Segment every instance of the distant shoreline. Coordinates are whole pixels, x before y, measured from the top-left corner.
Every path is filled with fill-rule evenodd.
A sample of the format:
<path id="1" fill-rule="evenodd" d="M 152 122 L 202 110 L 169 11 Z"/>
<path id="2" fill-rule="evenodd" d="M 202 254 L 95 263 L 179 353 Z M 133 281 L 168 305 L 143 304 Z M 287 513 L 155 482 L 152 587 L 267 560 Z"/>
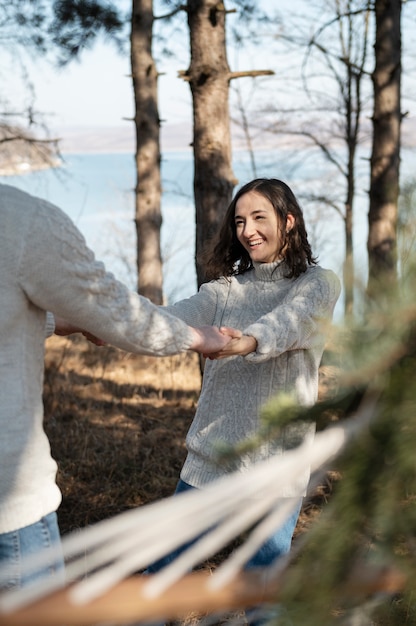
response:
<path id="1" fill-rule="evenodd" d="M 112 127 L 68 127 L 52 131 L 54 135 L 59 141 L 60 150 L 62 154 L 80 154 L 117 153 L 134 154 L 136 145 L 134 126 L 125 126 Z M 178 124 L 161 126 L 161 152 L 174 151 L 191 152 L 191 130 L 188 124 Z"/>
<path id="2" fill-rule="evenodd" d="M 10 161 L 9 163 L 0 166 L 0 176 L 8 177 L 17 176 L 22 176 L 37 171 L 41 171 L 63 167 L 64 164 L 63 160 L 55 159 L 53 163 L 39 162 L 34 163 L 27 160 L 23 161 Z"/>
<path id="3" fill-rule="evenodd" d="M 54 137 L 59 140 L 60 149 L 62 154 L 68 154 L 129 153 L 134 154 L 136 145 L 134 124 L 117 126 L 107 127 L 100 126 L 94 127 L 83 126 L 58 128 L 51 131 Z M 192 152 L 192 126 L 190 121 L 174 124 L 162 124 L 160 132 L 161 152 Z M 405 117 L 402 122 L 402 147 L 406 149 L 416 148 L 416 117 Z M 271 150 L 288 146 L 288 138 L 283 140 L 283 136 L 271 135 L 268 137 L 264 137 L 261 143 L 262 150 Z M 233 134 L 233 146 L 236 151 L 248 151 L 247 146 L 236 128 Z M 290 137 L 289 142 L 291 146 L 305 147 L 304 139 Z M 261 148 L 255 145 L 253 151 L 258 152 Z"/>
<path id="4" fill-rule="evenodd" d="M 135 152 L 135 131 L 133 125 L 125 125 L 106 127 L 101 126 L 93 127 L 81 126 L 51 129 L 49 136 L 58 141 L 62 160 L 55 160 L 50 164 L 26 158 L 0 163 L 0 176 L 6 176 L 22 175 L 41 170 L 65 167 L 65 155 L 82 155 L 127 154 L 134 158 Z M 163 161 L 163 156 L 173 152 L 193 158 L 191 142 L 192 138 L 192 130 L 190 124 L 185 123 L 161 125 L 161 153 Z M 263 141 L 260 147 L 254 146 L 254 153 L 258 154 L 264 151 L 282 150 L 286 148 L 309 149 L 301 139 L 290 138 L 283 141 L 283 137 L 271 136 L 269 141 Z M 402 128 L 402 150 L 410 150 L 416 148 L 416 118 L 404 118 Z M 244 152 L 249 154 L 249 150 L 239 136 L 233 136 L 233 150 L 235 154 Z"/>

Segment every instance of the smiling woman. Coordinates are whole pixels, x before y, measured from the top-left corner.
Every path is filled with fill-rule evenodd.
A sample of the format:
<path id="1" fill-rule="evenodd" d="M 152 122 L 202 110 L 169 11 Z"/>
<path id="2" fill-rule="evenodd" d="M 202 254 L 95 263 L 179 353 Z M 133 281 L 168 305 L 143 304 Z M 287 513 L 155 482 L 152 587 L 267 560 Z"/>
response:
<path id="1" fill-rule="evenodd" d="M 291 426 L 280 436 L 263 440 L 261 446 L 253 446 L 236 455 L 236 451 L 261 433 L 260 415 L 262 406 L 274 395 L 289 394 L 301 405 L 312 405 L 317 399 L 319 366 L 322 356 L 327 332 L 340 291 L 339 280 L 332 271 L 323 269 L 316 264 L 308 240 L 301 209 L 289 187 L 281 180 L 261 178 L 244 185 L 237 193 L 228 208 L 217 238 L 207 252 L 206 265 L 212 281 L 202 285 L 198 293 L 167 308 L 170 313 L 193 325 L 214 324 L 224 328 L 231 327 L 240 331 L 223 350 L 209 357 L 205 365 L 202 389 L 195 416 L 187 435 L 186 442 L 188 454 L 182 469 L 176 493 L 195 488 L 202 489 L 233 471 L 244 472 L 260 461 L 284 454 L 288 448 L 312 435 L 310 426 Z M 247 564 L 247 568 L 267 566 L 289 551 L 308 477 L 307 471 L 294 486 L 283 486 L 280 495 L 286 498 L 290 511 L 285 522 L 273 532 Z M 151 567 L 149 571 L 156 571 L 178 555 L 178 551 Z"/>
<path id="2" fill-rule="evenodd" d="M 266 198 L 254 191 L 249 191 L 241 196 L 236 204 L 235 215 L 236 234 L 239 241 L 249 254 L 253 262 L 270 263 L 275 261 L 282 260 L 286 242 L 285 236 L 293 227 L 295 220 L 292 214 L 288 213 L 284 231 L 271 202 Z"/>
<path id="3" fill-rule="evenodd" d="M 303 213 L 290 187 L 281 180 L 260 178 L 252 181 L 240 188 L 225 214 L 224 221 L 213 250 L 206 257 L 207 273 L 209 278 L 218 278 L 222 275 L 229 276 L 250 269 L 255 262 L 266 263 L 284 260 L 289 268 L 289 276 L 297 277 L 311 265 L 316 264 L 307 235 Z"/>

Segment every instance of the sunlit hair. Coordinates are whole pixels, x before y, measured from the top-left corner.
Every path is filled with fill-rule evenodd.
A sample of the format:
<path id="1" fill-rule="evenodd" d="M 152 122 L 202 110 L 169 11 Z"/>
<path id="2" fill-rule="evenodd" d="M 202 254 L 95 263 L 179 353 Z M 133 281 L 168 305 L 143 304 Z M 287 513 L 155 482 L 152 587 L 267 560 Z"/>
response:
<path id="1" fill-rule="evenodd" d="M 235 208 L 239 198 L 245 194 L 254 191 L 268 200 L 274 208 L 277 216 L 282 243 L 280 254 L 283 258 L 288 268 L 287 277 L 296 277 L 305 272 L 308 266 L 316 264 L 308 239 L 302 211 L 293 193 L 287 184 L 277 179 L 258 178 L 246 184 L 236 193 L 227 210 L 217 235 L 208 246 L 202 260 L 204 264 L 206 279 L 211 280 L 224 276 L 228 277 L 232 275 L 243 273 L 254 266 L 248 253 L 238 240 L 236 233 L 235 216 Z M 286 224 L 288 213 L 294 217 L 294 224 L 290 231 L 286 234 Z"/>

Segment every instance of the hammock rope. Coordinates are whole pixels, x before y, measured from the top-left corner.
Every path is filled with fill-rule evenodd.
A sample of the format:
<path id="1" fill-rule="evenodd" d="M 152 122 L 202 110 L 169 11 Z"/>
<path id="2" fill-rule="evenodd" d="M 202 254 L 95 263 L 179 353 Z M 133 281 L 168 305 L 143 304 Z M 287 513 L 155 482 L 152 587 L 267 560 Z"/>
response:
<path id="1" fill-rule="evenodd" d="M 308 493 L 349 441 L 367 427 L 374 414 L 376 403 L 375 398 L 366 398 L 362 403 L 356 415 L 309 438 L 297 448 L 257 464 L 245 473 L 231 474 L 202 490 L 191 490 L 119 515 L 64 537 L 62 545 L 66 566 L 66 587 L 61 589 L 63 583 L 49 580 L 25 588 L 4 592 L 0 597 L 0 626 L 19 624 L 17 620 L 36 604 L 41 607 L 60 600 L 66 626 L 75 626 L 79 622 L 69 620 L 71 615 L 99 613 L 100 599 L 105 607 L 124 588 L 134 589 L 135 619 L 152 609 L 154 619 L 160 612 L 167 618 L 178 615 L 178 604 L 173 601 L 175 590 L 183 590 L 186 584 L 193 590 L 194 609 L 213 610 L 242 606 L 241 589 L 247 606 L 260 596 L 265 600 L 271 583 L 265 583 L 264 577 L 240 572 L 244 565 L 260 546 L 289 516 L 297 499 L 305 494 L 298 491 L 298 497 L 284 497 L 285 490 L 291 487 L 295 495 L 302 476 L 310 471 L 311 477 Z M 247 539 L 212 575 L 204 576 L 199 572 L 189 574 L 192 568 L 220 550 L 232 540 L 259 522 Z M 197 539 L 193 545 L 157 574 L 146 576 L 135 576 L 138 572 L 185 543 Z M 41 567 L 50 562 L 51 556 L 42 554 L 27 560 L 25 570 Z M 276 569 L 268 568 L 275 594 L 280 564 Z M 29 618 L 24 626 L 37 626 Z M 43 626 L 51 622 L 43 621 Z"/>

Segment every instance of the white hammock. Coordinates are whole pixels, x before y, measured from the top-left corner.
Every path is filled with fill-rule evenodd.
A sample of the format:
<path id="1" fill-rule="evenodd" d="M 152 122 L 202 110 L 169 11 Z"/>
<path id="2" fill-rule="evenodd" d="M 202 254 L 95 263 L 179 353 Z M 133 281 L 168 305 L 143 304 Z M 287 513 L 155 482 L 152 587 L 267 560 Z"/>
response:
<path id="1" fill-rule="evenodd" d="M 62 544 L 66 566 L 67 595 L 69 602 L 75 605 L 85 605 L 100 597 L 123 580 L 189 541 L 199 538 L 190 548 L 157 574 L 148 577 L 141 585 L 142 598 L 158 598 L 195 566 L 224 547 L 234 538 L 261 520 L 244 544 L 231 555 L 207 580 L 207 588 L 211 593 L 229 584 L 265 540 L 286 520 L 298 498 L 287 498 L 276 495 L 288 488 L 296 486 L 305 472 L 311 471 L 310 491 L 319 480 L 331 461 L 340 453 L 349 439 L 368 425 L 376 403 L 368 399 L 361 407 L 358 415 L 318 433 L 297 448 L 253 466 L 248 472 L 231 474 L 201 490 L 192 490 L 119 515 L 63 537 Z M 24 588 L 3 593 L 0 597 L 0 625 L 8 623 L 2 617 L 62 587 L 62 582 L 54 584 L 50 579 Z M 25 561 L 25 572 L 51 562 L 51 554 L 46 556 L 42 553 Z"/>

